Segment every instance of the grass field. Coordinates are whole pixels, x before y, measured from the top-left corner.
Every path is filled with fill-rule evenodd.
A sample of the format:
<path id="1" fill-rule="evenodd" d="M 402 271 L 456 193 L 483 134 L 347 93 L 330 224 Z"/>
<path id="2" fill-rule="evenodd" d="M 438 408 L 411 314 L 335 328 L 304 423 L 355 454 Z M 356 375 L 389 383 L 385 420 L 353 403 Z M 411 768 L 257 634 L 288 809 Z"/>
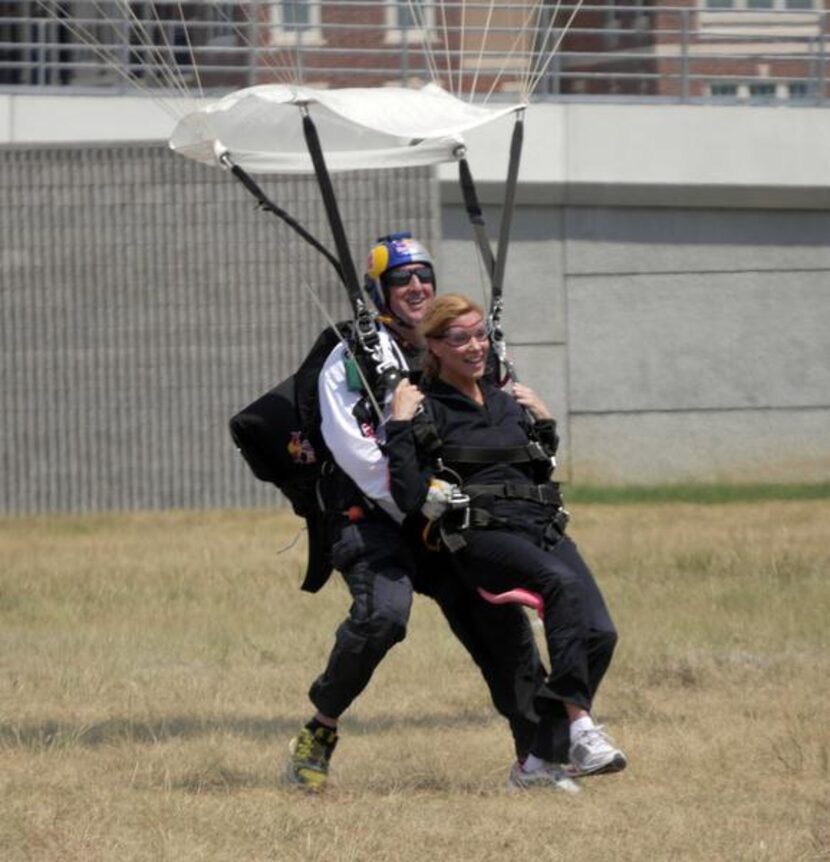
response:
<path id="1" fill-rule="evenodd" d="M 305 690 L 321 667 L 349 597 L 336 579 L 315 597 L 299 592 L 304 541 L 278 555 L 299 528 L 295 518 L 274 512 L 177 513 L 0 520 L 0 860 L 306 860 L 400 862 L 431 860 L 830 860 L 830 499 L 687 504 L 573 504 L 572 532 L 597 574 L 622 634 L 618 653 L 597 703 L 597 713 L 632 759 L 627 772 L 586 780 L 576 798 L 548 792 L 508 795 L 504 786 L 512 749 L 506 726 L 493 712 L 477 673 L 428 600 L 416 601 L 408 639 L 388 656 L 369 689 L 343 722 L 331 790 L 317 799 L 293 792 L 278 783 L 288 741 L 310 712 Z"/>

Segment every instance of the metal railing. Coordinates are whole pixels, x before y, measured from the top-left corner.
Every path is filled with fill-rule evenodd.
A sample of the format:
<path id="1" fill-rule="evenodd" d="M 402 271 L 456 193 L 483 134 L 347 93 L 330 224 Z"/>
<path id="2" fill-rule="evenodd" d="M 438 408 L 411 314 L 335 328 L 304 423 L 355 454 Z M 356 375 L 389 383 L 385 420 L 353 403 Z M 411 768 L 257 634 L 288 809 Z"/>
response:
<path id="1" fill-rule="evenodd" d="M 328 86 L 371 86 L 436 79 L 449 89 L 480 97 L 514 96 L 536 78 L 534 97 L 541 100 L 606 99 L 823 104 L 828 93 L 827 62 L 828 10 L 818 7 L 819 0 L 705 0 L 699 5 L 651 5 L 614 2 L 555 6 L 524 2 L 405 0 L 369 3 L 346 0 L 195 2 L 127 2 L 123 0 L 23 0 L 0 3 L 0 91 L 147 92 L 184 90 L 216 93 L 267 81 L 300 82 Z"/>

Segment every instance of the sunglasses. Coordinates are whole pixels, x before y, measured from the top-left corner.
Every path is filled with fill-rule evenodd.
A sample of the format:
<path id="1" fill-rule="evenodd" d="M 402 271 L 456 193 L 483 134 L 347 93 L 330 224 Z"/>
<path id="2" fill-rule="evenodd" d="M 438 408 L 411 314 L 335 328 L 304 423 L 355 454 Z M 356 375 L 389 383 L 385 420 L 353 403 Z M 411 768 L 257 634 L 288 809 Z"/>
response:
<path id="1" fill-rule="evenodd" d="M 382 283 L 386 288 L 402 287 L 409 284 L 413 276 L 417 276 L 420 282 L 426 284 L 430 284 L 434 283 L 434 272 L 432 266 L 422 266 L 415 269 L 404 269 L 400 268 L 391 270 L 383 274 L 381 278 Z"/>
<path id="2" fill-rule="evenodd" d="M 478 342 L 489 341 L 490 335 L 490 329 L 484 324 L 481 325 L 472 330 L 467 330 L 459 328 L 447 330 L 443 335 L 434 337 L 438 340 L 444 341 L 451 347 L 456 348 L 465 347 L 473 338 Z"/>

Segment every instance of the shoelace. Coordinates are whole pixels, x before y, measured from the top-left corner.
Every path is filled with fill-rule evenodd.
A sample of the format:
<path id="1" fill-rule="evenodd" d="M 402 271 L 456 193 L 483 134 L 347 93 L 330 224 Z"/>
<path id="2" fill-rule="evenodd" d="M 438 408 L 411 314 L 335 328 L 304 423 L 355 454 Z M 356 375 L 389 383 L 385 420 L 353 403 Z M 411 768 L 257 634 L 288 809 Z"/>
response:
<path id="1" fill-rule="evenodd" d="M 592 728 L 587 729 L 580 735 L 584 737 L 585 744 L 591 746 L 598 743 L 614 747 L 614 744 L 602 725 L 597 725 Z"/>
<path id="2" fill-rule="evenodd" d="M 298 739 L 296 750 L 297 755 L 303 759 L 309 759 L 313 753 L 316 745 L 322 746 L 310 731 L 306 733 L 301 733 Z"/>

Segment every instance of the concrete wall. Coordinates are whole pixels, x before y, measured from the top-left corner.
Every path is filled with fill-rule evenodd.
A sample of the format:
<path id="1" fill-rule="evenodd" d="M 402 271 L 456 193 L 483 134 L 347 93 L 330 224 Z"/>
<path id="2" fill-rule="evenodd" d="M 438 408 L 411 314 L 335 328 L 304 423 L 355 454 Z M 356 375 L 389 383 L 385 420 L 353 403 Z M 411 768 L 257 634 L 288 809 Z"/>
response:
<path id="1" fill-rule="evenodd" d="M 830 478 L 830 165 L 826 155 L 830 118 L 826 111 L 572 105 L 542 107 L 528 114 L 526 146 L 506 282 L 506 330 L 520 374 L 550 401 L 564 431 L 560 473 L 576 483 L 652 483 L 698 481 L 825 481 Z M 486 286 L 451 172 L 442 167 L 443 217 L 443 284 L 485 295 Z M 509 124 L 470 135 L 470 160 L 479 184 L 491 236 L 497 236 Z"/>
<path id="2" fill-rule="evenodd" d="M 830 479 L 830 250 L 825 243 L 830 233 L 830 211 L 522 206 L 517 213 L 514 242 L 508 260 L 506 330 L 520 375 L 543 394 L 553 407 L 563 431 L 562 475 L 578 483 L 655 483 L 685 481 L 816 481 Z M 442 284 L 482 294 L 481 279 L 460 206 L 448 204 L 444 211 Z M 487 210 L 497 224 L 498 211 Z"/>
<path id="3" fill-rule="evenodd" d="M 327 322 L 311 298 L 312 292 L 337 320 L 350 314 L 345 294 L 328 262 L 273 216 L 261 213 L 250 196 L 225 173 L 176 157 L 158 143 L 96 146 L 21 146 L 0 152 L 0 513 L 218 507 L 275 503 L 277 490 L 255 480 L 232 444 L 227 425 L 232 414 L 292 373 Z M 393 224 L 409 224 L 429 242 L 436 240 L 435 198 L 429 169 L 412 169 L 383 177 L 363 173 L 335 180 L 356 260 L 362 261 L 367 236 L 374 238 Z M 312 178 L 265 180 L 264 188 L 329 248 L 333 245 Z"/>
<path id="4" fill-rule="evenodd" d="M 541 392 L 561 420 L 563 477 L 579 483 L 651 483 L 685 481 L 817 481 L 830 479 L 830 161 L 826 157 L 830 114 L 820 109 L 581 105 L 543 105 L 528 110 L 525 152 L 506 281 L 506 330 L 521 377 Z M 145 169 L 112 173 L 103 193 L 88 160 L 118 161 L 119 150 L 89 142 L 168 135 L 174 120 L 147 100 L 0 97 L 0 140 L 17 144 L 3 153 L 0 285 L 4 401 L 2 430 L 5 511 L 184 505 L 236 505 L 270 498 L 233 458 L 224 429 L 228 411 L 288 371 L 321 321 L 308 302 L 291 297 L 290 313 L 272 299 L 269 266 L 286 282 L 295 259 L 316 286 L 318 265 L 292 246 L 224 175 L 174 158 L 157 145 Z M 449 165 L 439 171 L 442 220 L 438 231 L 436 186 L 422 173 L 387 187 L 371 174 L 343 184 L 343 196 L 358 260 L 364 238 L 406 222 L 433 244 L 440 260 L 440 287 L 486 296 L 487 286 Z M 493 237 L 497 232 L 510 121 L 469 135 L 469 152 Z M 309 187 L 288 185 L 282 193 L 321 230 L 316 193 Z M 250 304 L 223 306 L 229 283 L 250 293 Z M 84 146 L 58 149 L 51 163 L 43 143 L 69 138 Z M 120 366 L 103 364 L 95 345 L 124 360 Z M 230 320 L 235 344 L 213 340 Z M 108 413 L 107 387 L 118 389 L 116 408 Z M 80 376 L 69 398 L 67 366 Z M 158 361 L 159 351 L 176 360 L 171 372 Z M 19 190 L 25 174 L 37 195 Z M 269 251 L 249 259 L 243 247 Z"/>

